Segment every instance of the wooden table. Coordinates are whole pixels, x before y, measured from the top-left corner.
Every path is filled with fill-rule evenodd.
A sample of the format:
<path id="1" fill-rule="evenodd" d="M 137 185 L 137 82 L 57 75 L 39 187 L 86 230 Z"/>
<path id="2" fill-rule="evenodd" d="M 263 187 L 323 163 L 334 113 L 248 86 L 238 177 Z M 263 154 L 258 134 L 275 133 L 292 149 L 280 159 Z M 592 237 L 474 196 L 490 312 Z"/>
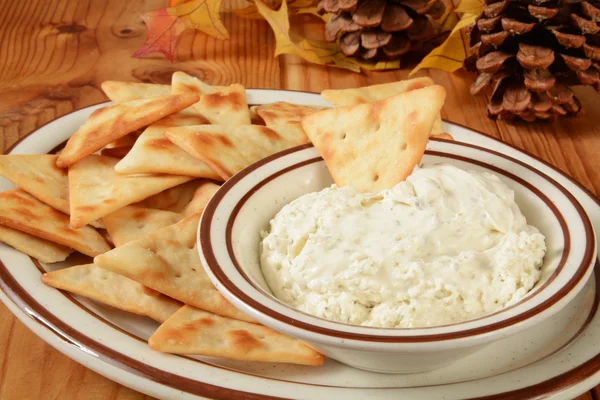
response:
<path id="1" fill-rule="evenodd" d="M 166 0 L 96 0 L 36 0 L 18 1 L 0 0 L 0 149 L 6 149 L 18 139 L 45 123 L 72 111 L 107 99 L 98 87 L 105 79 L 168 83 L 173 72 L 181 69 L 212 84 L 242 83 L 249 88 L 280 88 L 318 92 L 327 88 L 346 88 L 398 80 L 407 77 L 406 70 L 360 74 L 309 64 L 294 56 L 273 57 L 274 38 L 266 23 L 242 19 L 223 13 L 224 22 L 231 35 L 231 41 L 220 41 L 189 30 L 181 37 L 174 64 L 157 55 L 153 58 L 137 59 L 130 56 L 143 42 L 146 30 L 139 16 L 145 12 L 166 6 Z M 447 101 L 442 113 L 444 118 L 492 135 L 538 156 L 563 170 L 596 194 L 600 194 L 600 96 L 589 88 L 575 91 L 588 112 L 578 119 L 564 119 L 555 123 L 506 123 L 488 119 L 485 112 L 486 98 L 470 96 L 468 89 L 474 77 L 464 72 L 450 74 L 434 70 L 421 73 L 430 76 L 448 91 Z M 67 358 L 46 344 L 16 320 L 4 306 L 0 304 L 0 399 L 139 399 L 145 396 L 108 380 Z M 598 386 L 594 391 L 582 395 L 578 399 L 597 400 L 600 390 Z M 315 25 L 308 25 L 302 29 L 309 30 Z"/>

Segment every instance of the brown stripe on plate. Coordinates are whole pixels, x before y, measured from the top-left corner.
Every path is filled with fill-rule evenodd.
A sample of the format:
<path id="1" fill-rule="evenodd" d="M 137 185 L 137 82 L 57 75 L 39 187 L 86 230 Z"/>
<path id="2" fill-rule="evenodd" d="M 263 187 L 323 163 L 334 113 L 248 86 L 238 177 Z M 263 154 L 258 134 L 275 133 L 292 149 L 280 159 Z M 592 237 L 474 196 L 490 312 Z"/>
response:
<path id="1" fill-rule="evenodd" d="M 269 309 L 248 296 L 232 283 L 218 264 L 212 248 L 210 234 L 211 218 L 220 202 L 236 183 L 255 170 L 275 159 L 312 147 L 312 144 L 306 144 L 270 156 L 248 167 L 227 181 L 213 197 L 206 208 L 201 222 L 200 233 L 202 250 L 205 258 L 219 282 L 230 292 L 251 307 L 280 321 L 291 325 L 322 334 L 356 340 L 405 343 L 454 339 L 487 332 L 517 323 L 542 311 L 554 304 L 574 287 L 585 275 L 594 253 L 593 232 L 589 219 L 576 199 L 563 187 L 545 174 L 519 161 L 505 155 L 472 145 L 467 146 L 502 157 L 527 168 L 543 178 L 559 189 L 575 207 L 582 221 L 586 234 L 586 248 L 583 261 L 569 282 L 548 300 L 532 309 L 511 318 L 499 322 L 468 330 L 443 334 L 437 334 L 414 336 L 384 336 L 344 332 L 298 321 Z M 227 223 L 226 232 L 226 242 L 229 254 L 235 266 L 243 277 L 256 288 L 258 287 L 246 276 L 232 251 L 231 232 L 237 214 L 245 202 L 261 187 L 278 176 L 307 164 L 321 161 L 320 156 L 291 166 L 268 177 L 253 187 L 236 205 Z M 570 245 L 569 235 L 565 232 L 566 223 L 554 205 L 547 197 L 520 178 L 498 168 L 475 160 L 451 154 L 428 151 L 428 154 L 445 156 L 476 164 L 503 174 L 520 183 L 537 194 L 551 209 L 559 221 L 566 240 L 565 247 Z M 566 260 L 566 250 L 557 270 L 550 279 L 554 279 Z M 456 141 L 455 145 L 465 145 Z M 505 312 L 508 308 L 498 311 Z"/>

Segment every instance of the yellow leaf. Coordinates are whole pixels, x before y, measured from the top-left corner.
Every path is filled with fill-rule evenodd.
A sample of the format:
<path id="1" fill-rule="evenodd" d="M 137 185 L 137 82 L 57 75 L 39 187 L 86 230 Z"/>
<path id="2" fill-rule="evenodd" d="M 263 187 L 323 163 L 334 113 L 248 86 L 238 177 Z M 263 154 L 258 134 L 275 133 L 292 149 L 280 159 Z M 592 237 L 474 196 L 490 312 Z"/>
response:
<path id="1" fill-rule="evenodd" d="M 452 72 L 462 67 L 463 62 L 469 53 L 469 41 L 466 32 L 462 29 L 476 20 L 477 14 L 464 14 L 460 21 L 457 23 L 444 43 L 431 51 L 410 73 L 409 76 L 424 68 L 434 68 Z"/>
<path id="2" fill-rule="evenodd" d="M 460 4 L 456 10 L 456 12 L 474 15 L 477 15 L 481 13 L 483 9 L 484 0 L 462 0 Z"/>
<path id="3" fill-rule="evenodd" d="M 318 15 L 316 12 L 316 6 L 317 1 L 313 0 L 292 0 L 287 3 L 288 10 L 296 14 L 307 14 L 305 13 L 314 14 L 323 20 L 323 16 Z M 263 16 L 258 11 L 256 5 L 253 3 L 246 7 L 235 9 L 230 9 L 229 11 L 240 17 L 248 19 L 263 19 Z M 273 0 L 268 2 L 267 6 L 272 9 L 277 9 L 282 5 L 281 0 Z"/>
<path id="4" fill-rule="evenodd" d="M 199 30 L 207 34 L 220 39 L 228 39 L 229 35 L 225 27 L 221 22 L 219 13 L 222 0 L 192 0 L 192 1 L 181 3 L 174 7 L 170 7 L 166 9 L 166 13 L 181 20 L 185 24 L 187 28 Z"/>

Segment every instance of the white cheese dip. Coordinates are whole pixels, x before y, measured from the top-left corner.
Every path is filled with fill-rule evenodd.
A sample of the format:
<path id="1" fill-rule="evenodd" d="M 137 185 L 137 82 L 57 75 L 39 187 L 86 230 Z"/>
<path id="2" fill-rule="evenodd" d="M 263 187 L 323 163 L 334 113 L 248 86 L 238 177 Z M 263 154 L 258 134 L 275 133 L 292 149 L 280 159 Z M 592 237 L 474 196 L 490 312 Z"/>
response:
<path id="1" fill-rule="evenodd" d="M 306 194 L 287 205 L 270 221 L 270 232 L 262 232 L 261 253 L 261 267 L 267 283 L 276 297 L 294 308 L 316 316 L 339 322 L 368 326 L 402 328 L 435 326 L 460 322 L 494 312 L 521 299 L 537 283 L 545 250 L 545 238 L 535 227 L 528 225 L 514 200 L 514 193 L 494 174 L 462 170 L 450 165 L 432 165 L 418 168 L 403 182 L 378 194 L 359 193 L 350 187 L 338 188 L 334 185 L 319 192 Z"/>

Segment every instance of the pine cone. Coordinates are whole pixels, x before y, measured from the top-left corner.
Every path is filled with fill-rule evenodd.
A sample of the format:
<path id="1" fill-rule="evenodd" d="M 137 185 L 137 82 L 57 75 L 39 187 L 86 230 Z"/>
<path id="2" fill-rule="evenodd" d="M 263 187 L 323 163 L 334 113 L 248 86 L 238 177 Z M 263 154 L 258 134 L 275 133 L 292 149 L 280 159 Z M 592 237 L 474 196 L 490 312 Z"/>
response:
<path id="1" fill-rule="evenodd" d="M 600 1 L 562 0 L 507 0 L 485 2 L 483 11 L 470 30 L 471 57 L 465 60 L 465 68 L 479 72 L 479 76 L 470 89 L 473 96 L 488 88 L 492 88 L 492 94 L 487 113 L 493 118 L 505 119 L 518 117 L 526 121 L 543 120 L 554 120 L 559 116 L 569 115 L 574 116 L 582 112 L 581 104 L 569 86 L 580 85 L 592 85 L 600 92 Z"/>
<path id="2" fill-rule="evenodd" d="M 396 59 L 410 51 L 420 51 L 435 35 L 435 31 L 433 21 L 443 16 L 451 5 L 450 0 L 321 0 L 318 4 L 318 10 L 322 13 L 326 12 L 333 14 L 326 26 L 326 40 L 333 42 L 339 39 L 340 50 L 347 56 L 357 56 L 367 60 L 384 59 Z"/>

